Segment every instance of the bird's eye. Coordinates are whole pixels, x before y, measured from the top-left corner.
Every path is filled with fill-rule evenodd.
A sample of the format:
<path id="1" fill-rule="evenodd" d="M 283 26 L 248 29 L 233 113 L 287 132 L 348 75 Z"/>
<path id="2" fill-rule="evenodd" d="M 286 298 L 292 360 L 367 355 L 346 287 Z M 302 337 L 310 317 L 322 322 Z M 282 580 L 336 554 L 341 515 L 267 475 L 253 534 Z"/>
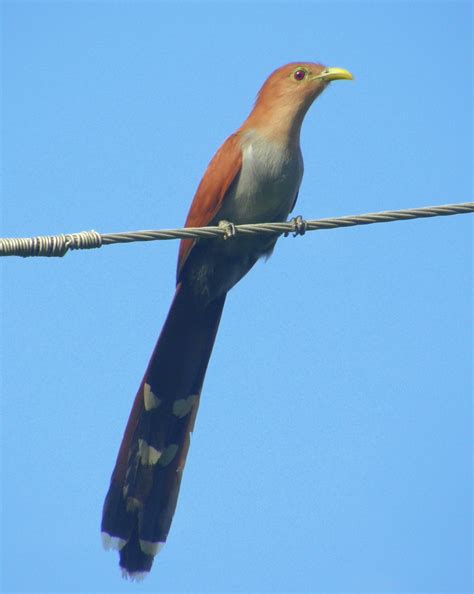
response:
<path id="1" fill-rule="evenodd" d="M 293 76 L 296 81 L 302 81 L 306 76 L 306 71 L 302 69 L 298 69 L 294 72 Z"/>

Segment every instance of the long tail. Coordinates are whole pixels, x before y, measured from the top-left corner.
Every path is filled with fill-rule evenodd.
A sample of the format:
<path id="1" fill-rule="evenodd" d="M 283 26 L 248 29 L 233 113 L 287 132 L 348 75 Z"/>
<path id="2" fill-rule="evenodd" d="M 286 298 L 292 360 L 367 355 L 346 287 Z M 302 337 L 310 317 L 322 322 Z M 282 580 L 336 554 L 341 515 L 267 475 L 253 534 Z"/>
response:
<path id="1" fill-rule="evenodd" d="M 186 286 L 178 284 L 174 299 L 146 372 L 136 396 L 123 438 L 104 505 L 101 530 L 105 548 L 114 548 L 120 551 L 120 565 L 125 576 L 140 578 L 151 569 L 154 557 L 166 540 L 176 506 L 182 474 L 190 442 L 190 438 L 198 408 L 201 389 L 216 335 L 225 300 L 225 294 L 204 307 L 198 303 Z"/>

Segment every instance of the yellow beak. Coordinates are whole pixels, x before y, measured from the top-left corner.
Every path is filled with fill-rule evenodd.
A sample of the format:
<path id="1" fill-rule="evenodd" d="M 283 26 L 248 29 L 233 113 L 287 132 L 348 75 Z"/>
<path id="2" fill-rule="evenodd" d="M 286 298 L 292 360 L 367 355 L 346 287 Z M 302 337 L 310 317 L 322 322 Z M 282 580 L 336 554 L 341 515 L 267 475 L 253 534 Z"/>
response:
<path id="1" fill-rule="evenodd" d="M 328 82 L 335 80 L 353 80 L 353 76 L 348 70 L 340 68 L 334 67 L 330 67 L 332 68 L 327 68 L 322 71 L 319 75 L 315 75 L 312 79 L 313 80 L 317 79 L 321 79 Z"/>

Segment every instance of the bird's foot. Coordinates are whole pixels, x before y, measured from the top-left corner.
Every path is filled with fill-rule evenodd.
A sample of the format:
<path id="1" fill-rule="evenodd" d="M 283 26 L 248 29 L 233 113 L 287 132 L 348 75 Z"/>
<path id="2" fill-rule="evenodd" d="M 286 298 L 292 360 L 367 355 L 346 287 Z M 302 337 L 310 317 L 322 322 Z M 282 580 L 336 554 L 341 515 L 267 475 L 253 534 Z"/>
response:
<path id="1" fill-rule="evenodd" d="M 233 223 L 226 220 L 220 220 L 217 226 L 224 229 L 224 239 L 226 240 L 235 237 L 236 233 L 236 229 L 234 224 Z"/>
<path id="2" fill-rule="evenodd" d="M 292 231 L 293 237 L 300 235 L 305 235 L 307 228 L 307 221 L 304 220 L 301 215 L 297 215 L 299 216 L 294 217 L 289 221 L 292 225 Z M 287 237 L 290 232 L 285 232 L 284 236 Z"/>

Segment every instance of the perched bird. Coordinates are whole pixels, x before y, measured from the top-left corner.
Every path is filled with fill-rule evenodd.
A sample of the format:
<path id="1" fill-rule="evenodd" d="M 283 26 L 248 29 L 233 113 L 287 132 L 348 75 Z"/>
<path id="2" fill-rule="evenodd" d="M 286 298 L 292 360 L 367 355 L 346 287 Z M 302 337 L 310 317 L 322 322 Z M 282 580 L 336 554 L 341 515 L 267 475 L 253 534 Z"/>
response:
<path id="1" fill-rule="evenodd" d="M 142 578 L 151 568 L 154 557 L 166 541 L 176 506 L 180 484 L 199 403 L 201 390 L 227 293 L 252 267 L 260 257 L 270 255 L 276 242 L 276 236 L 257 235 L 233 240 L 183 240 L 180 244 L 175 295 L 161 333 L 134 401 L 118 455 L 103 509 L 102 534 L 105 547 L 119 549 L 121 566 L 125 577 Z M 295 204 L 303 173 L 303 162 L 300 147 L 300 130 L 305 114 L 318 95 L 335 79 L 353 79 L 349 71 L 339 68 L 328 68 L 318 63 L 289 63 L 273 72 L 261 88 L 252 111 L 241 127 L 224 142 L 211 161 L 198 187 L 186 221 L 186 227 L 214 225 L 226 220 L 236 224 L 285 221 Z"/>

